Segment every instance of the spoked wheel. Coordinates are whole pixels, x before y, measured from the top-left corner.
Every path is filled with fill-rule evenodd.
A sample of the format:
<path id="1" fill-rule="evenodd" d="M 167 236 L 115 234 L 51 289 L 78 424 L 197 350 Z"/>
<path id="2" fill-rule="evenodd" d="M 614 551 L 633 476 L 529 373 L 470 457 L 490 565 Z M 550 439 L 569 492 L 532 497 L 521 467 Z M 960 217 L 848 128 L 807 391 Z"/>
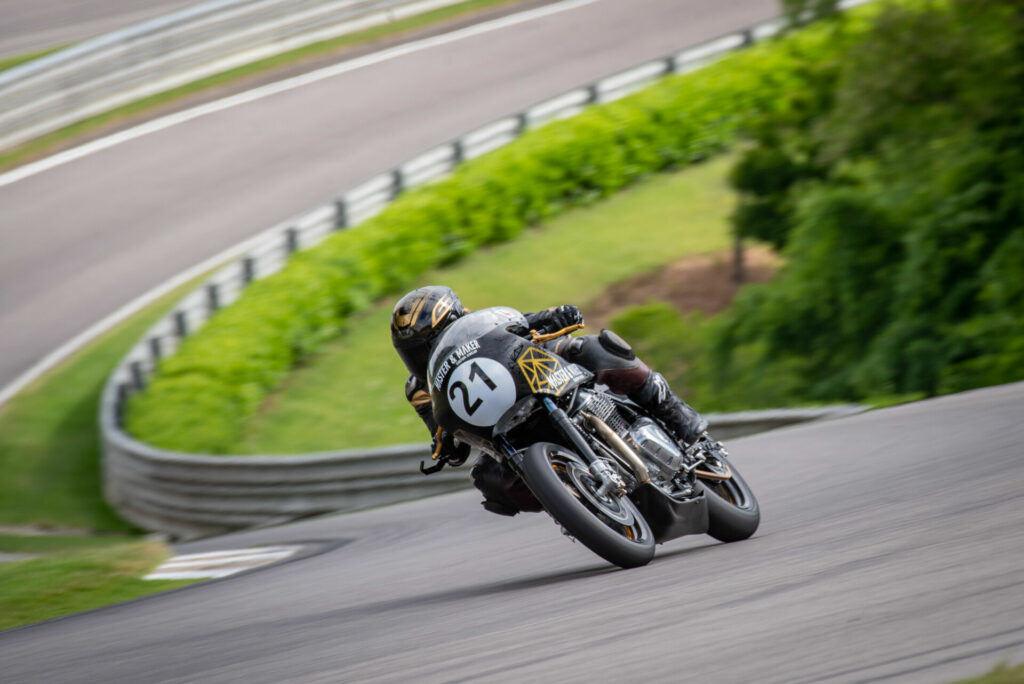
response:
<path id="1" fill-rule="evenodd" d="M 530 489 L 545 508 L 568 532 L 599 556 L 620 567 L 629 568 L 645 565 L 654 557 L 655 540 L 648 524 L 628 497 L 611 494 L 599 494 L 601 482 L 591 474 L 588 464 L 573 451 L 552 443 L 536 443 L 528 449 L 523 460 L 523 477 Z"/>
<path id="2" fill-rule="evenodd" d="M 698 480 L 706 494 L 709 517 L 709 535 L 723 542 L 739 541 L 751 537 L 759 526 L 760 516 L 758 503 L 752 491 L 743 478 L 724 456 L 717 456 L 714 462 L 709 462 L 707 473 L 716 477 L 705 477 L 698 473 Z M 727 475 L 727 479 L 720 479 Z"/>

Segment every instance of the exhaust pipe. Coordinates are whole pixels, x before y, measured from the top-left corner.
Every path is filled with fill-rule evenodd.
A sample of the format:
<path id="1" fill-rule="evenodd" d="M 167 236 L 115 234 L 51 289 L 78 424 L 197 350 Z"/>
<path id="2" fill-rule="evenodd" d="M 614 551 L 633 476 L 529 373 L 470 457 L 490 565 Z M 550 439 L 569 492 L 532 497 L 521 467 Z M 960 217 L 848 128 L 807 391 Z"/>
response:
<path id="1" fill-rule="evenodd" d="M 602 420 L 591 414 L 584 412 L 582 414 L 589 424 L 631 467 L 639 483 L 643 484 L 651 481 L 646 467 L 642 461 L 623 439 Z"/>

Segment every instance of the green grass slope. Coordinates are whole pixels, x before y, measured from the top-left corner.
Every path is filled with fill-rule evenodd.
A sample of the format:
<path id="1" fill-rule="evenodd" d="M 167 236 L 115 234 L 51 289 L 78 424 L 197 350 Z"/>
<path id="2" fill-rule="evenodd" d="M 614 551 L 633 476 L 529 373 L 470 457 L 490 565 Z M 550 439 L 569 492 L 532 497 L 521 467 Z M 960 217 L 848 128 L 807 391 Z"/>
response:
<path id="1" fill-rule="evenodd" d="M 578 209 L 527 231 L 514 241 L 478 251 L 456 265 L 430 271 L 418 283 L 443 283 L 455 288 L 470 309 L 504 304 L 528 311 L 562 303 L 585 304 L 612 283 L 656 267 L 682 255 L 720 250 L 729 244 L 727 219 L 735 200 L 724 179 L 732 158 L 722 157 L 677 173 L 655 176 L 603 202 Z M 281 389 L 270 396 L 248 425 L 235 453 L 295 453 L 426 440 L 422 424 L 405 402 L 403 388 L 406 372 L 390 344 L 388 325 L 392 304 L 390 298 L 354 320 L 344 334 L 292 373 Z"/>

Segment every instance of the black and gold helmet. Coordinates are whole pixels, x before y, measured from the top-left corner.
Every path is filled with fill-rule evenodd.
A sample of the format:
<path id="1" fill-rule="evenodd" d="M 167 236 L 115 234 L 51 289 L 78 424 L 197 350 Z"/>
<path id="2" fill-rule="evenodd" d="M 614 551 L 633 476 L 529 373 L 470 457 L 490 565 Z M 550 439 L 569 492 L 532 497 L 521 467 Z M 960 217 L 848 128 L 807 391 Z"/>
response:
<path id="1" fill-rule="evenodd" d="M 413 291 L 402 297 L 396 304 L 393 311 L 390 328 L 393 345 L 410 372 L 418 377 L 424 377 L 432 345 L 449 324 L 464 314 L 464 308 L 459 298 L 450 288 L 442 286 L 427 286 Z"/>

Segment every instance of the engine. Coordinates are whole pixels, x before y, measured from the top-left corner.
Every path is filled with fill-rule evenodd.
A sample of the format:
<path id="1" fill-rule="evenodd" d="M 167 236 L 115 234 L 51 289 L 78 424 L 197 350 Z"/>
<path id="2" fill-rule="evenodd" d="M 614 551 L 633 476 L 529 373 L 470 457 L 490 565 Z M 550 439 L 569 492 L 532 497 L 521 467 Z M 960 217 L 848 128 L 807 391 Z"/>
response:
<path id="1" fill-rule="evenodd" d="M 654 479 L 669 483 L 686 464 L 685 458 L 678 446 L 655 421 L 642 415 L 630 424 L 623 416 L 614 402 L 602 393 L 593 391 L 586 398 L 582 409 L 602 421 L 651 466 L 655 466 L 658 472 L 650 474 Z"/>
<path id="2" fill-rule="evenodd" d="M 636 420 L 623 437 L 641 453 L 657 463 L 666 480 L 670 479 L 684 467 L 685 459 L 681 451 L 674 441 L 651 418 L 641 417 Z"/>

